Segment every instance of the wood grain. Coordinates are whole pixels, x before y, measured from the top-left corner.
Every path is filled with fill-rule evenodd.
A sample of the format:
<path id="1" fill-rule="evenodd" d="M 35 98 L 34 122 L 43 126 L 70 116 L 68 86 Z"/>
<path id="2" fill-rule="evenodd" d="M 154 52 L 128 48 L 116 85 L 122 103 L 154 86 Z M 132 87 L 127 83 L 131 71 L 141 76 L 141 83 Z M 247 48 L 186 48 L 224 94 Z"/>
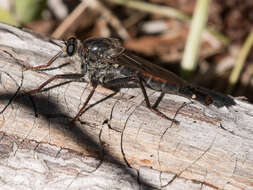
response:
<path id="1" fill-rule="evenodd" d="M 113 91 L 100 87 L 96 91 L 90 103 L 90 108 L 82 115 L 81 120 L 73 124 L 68 123 L 78 111 L 91 89 L 86 82 L 70 82 L 62 84 L 67 81 L 62 79 L 54 82 L 48 86 L 57 86 L 31 97 L 18 95 L 8 107 L 0 115 L 1 132 L 0 151 L 0 184 L 5 189 L 15 188 L 52 189 L 143 189 L 149 188 L 174 189 L 201 189 L 248 190 L 253 189 L 253 106 L 247 103 L 235 99 L 236 105 L 216 107 L 211 105 L 207 107 L 196 102 L 192 103 L 187 99 L 174 95 L 167 94 L 159 105 L 159 109 L 168 116 L 173 118 L 177 110 L 184 102 L 188 103 L 176 114 L 176 120 L 180 121 L 179 125 L 172 124 L 152 113 L 145 106 L 140 89 L 125 89 L 113 96 L 106 99 Z M 63 42 L 20 29 L 0 23 L 0 68 L 1 76 L 0 97 L 2 110 L 20 86 L 20 91 L 34 89 L 53 75 L 63 73 L 79 73 L 80 63 L 75 63 L 63 55 L 48 70 L 40 71 L 23 71 L 23 65 L 35 66 L 44 64 L 64 46 Z M 160 96 L 158 92 L 147 90 L 152 103 Z"/>

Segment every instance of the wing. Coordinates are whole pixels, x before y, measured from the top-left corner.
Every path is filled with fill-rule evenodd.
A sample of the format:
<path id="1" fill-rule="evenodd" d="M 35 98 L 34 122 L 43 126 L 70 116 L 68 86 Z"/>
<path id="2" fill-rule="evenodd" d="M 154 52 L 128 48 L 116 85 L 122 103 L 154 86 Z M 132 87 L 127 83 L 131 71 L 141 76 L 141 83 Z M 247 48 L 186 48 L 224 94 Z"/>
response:
<path id="1" fill-rule="evenodd" d="M 148 61 L 125 50 L 116 56 L 114 57 L 113 61 L 122 66 L 132 68 L 138 71 L 144 76 L 148 76 L 153 78 L 154 79 L 169 83 L 170 84 L 175 85 L 181 87 L 187 86 L 187 82 L 182 79 L 175 74 L 159 66 Z"/>

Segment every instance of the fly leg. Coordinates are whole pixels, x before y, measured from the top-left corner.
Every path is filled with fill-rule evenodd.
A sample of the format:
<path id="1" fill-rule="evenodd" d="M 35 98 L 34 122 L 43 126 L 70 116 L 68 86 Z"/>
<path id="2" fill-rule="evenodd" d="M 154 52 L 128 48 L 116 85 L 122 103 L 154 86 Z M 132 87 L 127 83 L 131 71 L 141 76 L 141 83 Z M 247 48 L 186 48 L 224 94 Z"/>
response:
<path id="1" fill-rule="evenodd" d="M 47 64 L 37 66 L 33 67 L 29 66 L 25 66 L 24 70 L 38 70 L 49 67 L 63 52 L 61 51 L 59 51 L 55 56 L 51 58 Z"/>
<path id="2" fill-rule="evenodd" d="M 25 94 L 29 94 L 27 95 L 35 94 L 41 92 L 42 89 L 51 82 L 57 79 L 79 79 L 83 77 L 85 75 L 83 74 L 58 74 L 60 75 L 56 75 L 50 78 L 39 86 L 38 88 L 28 91 L 25 91 L 20 95 Z M 32 103 L 33 104 L 34 104 L 33 100 Z M 35 105 L 34 106 L 36 109 Z"/>
<path id="3" fill-rule="evenodd" d="M 38 93 L 47 85 L 51 82 L 57 79 L 78 79 L 84 76 L 84 74 L 60 74 L 56 75 L 50 78 L 39 86 L 38 88 L 28 91 L 24 92 L 27 94 L 34 94 Z"/>
<path id="4" fill-rule="evenodd" d="M 151 110 L 153 112 L 159 116 L 164 118 L 168 120 L 177 123 L 175 124 L 179 124 L 179 122 L 177 120 L 173 119 L 172 119 L 168 117 L 164 114 L 158 110 L 153 106 L 151 106 L 150 102 L 148 97 L 144 86 L 141 78 L 137 77 L 138 82 L 140 85 L 144 98 L 144 99 L 146 103 L 147 108 Z"/>
<path id="5" fill-rule="evenodd" d="M 159 116 L 164 118 L 177 124 L 179 123 L 179 122 L 175 120 L 168 117 L 158 110 L 151 106 L 144 86 L 142 82 L 141 78 L 140 78 L 136 76 L 127 76 L 129 77 L 125 77 L 117 79 L 112 80 L 103 85 L 107 87 L 112 87 L 123 84 L 127 86 L 129 83 L 130 82 L 137 82 L 139 83 L 145 99 L 146 105 L 150 110 Z M 82 107 L 77 114 L 73 119 L 71 122 L 73 123 L 74 122 L 84 113 L 85 109 L 93 95 L 97 87 L 97 85 L 96 83 L 91 85 L 93 87 L 90 93 L 86 99 Z"/>
<path id="6" fill-rule="evenodd" d="M 125 77 L 117 79 L 114 79 L 107 82 L 103 85 L 107 88 L 114 87 L 120 85 L 126 85 L 129 83 L 127 82 L 136 81 L 136 77 L 129 76 L 131 77 Z M 86 106 L 87 108 L 88 103 L 93 95 L 95 91 L 98 84 L 97 83 L 93 83 L 92 86 L 93 87 L 90 93 L 86 99 L 82 107 L 77 114 L 72 120 L 71 123 L 73 123 L 84 113 Z"/>
<path id="7" fill-rule="evenodd" d="M 113 87 L 124 84 L 126 84 L 131 81 L 135 81 L 136 79 L 131 78 L 133 77 L 123 77 L 125 78 L 121 78 L 108 81 L 104 86 L 108 88 Z M 84 113 L 85 109 L 88 104 L 88 103 L 93 95 L 97 86 L 97 83 L 96 83 L 92 84 L 92 86 L 93 88 L 90 93 L 86 99 L 82 107 L 79 111 L 77 115 L 75 116 L 71 122 L 73 123 L 74 122 Z"/>
<path id="8" fill-rule="evenodd" d="M 122 78 L 112 80 L 108 82 L 107 86 L 112 86 L 120 84 L 125 84 L 127 88 L 127 84 L 132 81 L 135 82 L 139 83 L 141 89 L 144 97 L 144 99 L 146 103 L 147 108 L 151 110 L 153 112 L 159 116 L 164 118 L 168 120 L 176 123 L 176 124 L 180 123 L 174 119 L 172 119 L 168 117 L 164 114 L 155 108 L 158 105 L 156 104 L 153 106 L 151 106 L 150 102 L 148 97 L 144 86 L 141 78 L 137 76 L 133 75 L 135 76 L 130 76 Z"/>
<path id="9" fill-rule="evenodd" d="M 77 114 L 72 120 L 71 123 L 74 123 L 84 112 L 87 105 L 94 93 L 96 89 L 97 85 L 98 84 L 92 84 L 92 88 L 93 87 L 90 93 L 86 99 L 82 107 Z"/>

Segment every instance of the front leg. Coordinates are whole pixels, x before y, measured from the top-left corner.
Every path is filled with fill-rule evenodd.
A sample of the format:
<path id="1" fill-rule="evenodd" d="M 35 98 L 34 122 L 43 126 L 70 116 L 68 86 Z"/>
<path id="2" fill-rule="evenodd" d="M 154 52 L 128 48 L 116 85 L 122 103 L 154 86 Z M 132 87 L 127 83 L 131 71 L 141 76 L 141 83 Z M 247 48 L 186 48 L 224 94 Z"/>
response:
<path id="1" fill-rule="evenodd" d="M 29 70 L 34 70 L 34 71 L 49 67 L 51 64 L 52 66 L 52 63 L 64 52 L 60 51 L 55 55 L 55 56 L 51 58 L 47 64 L 37 66 L 33 67 L 29 66 L 25 66 L 24 71 Z"/>
<path id="2" fill-rule="evenodd" d="M 74 74 L 59 74 L 54 76 L 50 78 L 39 86 L 38 88 L 28 91 L 27 91 L 24 93 L 30 94 L 34 94 L 38 93 L 47 85 L 53 81 L 57 79 L 79 79 L 83 77 L 85 75 L 83 74 L 78 74 L 72 73 Z"/>

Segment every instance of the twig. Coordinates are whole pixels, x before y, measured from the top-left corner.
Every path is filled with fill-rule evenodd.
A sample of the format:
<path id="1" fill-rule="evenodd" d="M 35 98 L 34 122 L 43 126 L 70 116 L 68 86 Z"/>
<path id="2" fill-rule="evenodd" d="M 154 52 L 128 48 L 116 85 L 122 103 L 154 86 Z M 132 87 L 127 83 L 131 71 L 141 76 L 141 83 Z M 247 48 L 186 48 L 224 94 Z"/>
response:
<path id="1" fill-rule="evenodd" d="M 86 8 L 89 2 L 90 1 L 82 1 L 75 9 L 61 24 L 57 29 L 53 32 L 52 37 L 58 39 L 62 37 L 74 22 L 76 20 L 77 20 L 84 11 Z"/>

